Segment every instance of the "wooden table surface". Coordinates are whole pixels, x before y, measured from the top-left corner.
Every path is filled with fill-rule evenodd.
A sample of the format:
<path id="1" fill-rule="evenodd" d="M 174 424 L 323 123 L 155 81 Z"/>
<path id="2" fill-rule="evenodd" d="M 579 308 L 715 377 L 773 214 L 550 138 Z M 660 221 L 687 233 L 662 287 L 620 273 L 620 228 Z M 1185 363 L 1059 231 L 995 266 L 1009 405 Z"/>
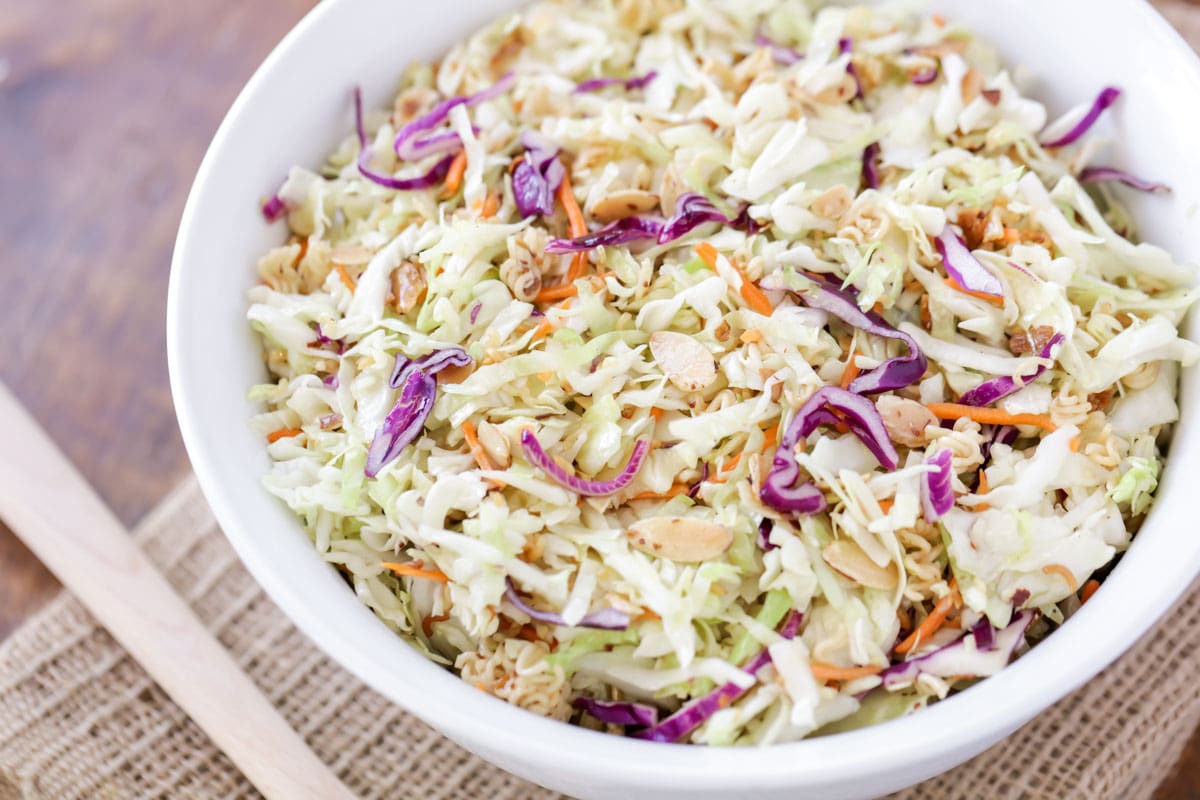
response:
<path id="1" fill-rule="evenodd" d="M 125 522 L 132 524 L 188 471 L 172 408 L 165 362 L 164 308 L 171 248 L 185 197 L 206 145 L 236 93 L 261 59 L 313 2 L 309 0 L 209 0 L 203 3 L 158 3 L 147 0 L 6 0 L 0 22 L 0 285 L 1 380 L 10 385 Z M 0 639 L 58 592 L 57 582 L 7 530 L 0 526 Z M 1200 799 L 1200 734 L 1158 797 Z M 1200 11 L 1179 0 L 1160 0 L 1159 4 L 1195 45 L 1200 43 Z"/>

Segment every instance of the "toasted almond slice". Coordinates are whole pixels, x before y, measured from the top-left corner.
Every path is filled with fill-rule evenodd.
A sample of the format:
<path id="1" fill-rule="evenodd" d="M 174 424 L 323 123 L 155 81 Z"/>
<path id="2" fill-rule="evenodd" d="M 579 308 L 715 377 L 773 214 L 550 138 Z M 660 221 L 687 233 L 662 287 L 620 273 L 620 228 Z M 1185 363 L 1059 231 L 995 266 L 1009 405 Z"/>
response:
<path id="1" fill-rule="evenodd" d="M 601 222 L 607 223 L 649 211 L 657 207 L 659 203 L 658 195 L 645 191 L 633 189 L 626 189 L 613 192 L 602 197 L 593 204 L 589 210 L 591 216 Z"/>
<path id="2" fill-rule="evenodd" d="M 893 562 L 884 567 L 879 566 L 853 541 L 844 539 L 832 541 L 822 552 L 822 556 L 826 563 L 837 572 L 861 585 L 871 588 L 885 590 L 893 589 L 898 585 L 899 573 L 897 566 Z"/>
<path id="3" fill-rule="evenodd" d="M 330 256 L 333 262 L 347 266 L 356 266 L 369 263 L 375 252 L 366 247 L 360 246 L 351 246 L 349 247 L 340 247 L 333 250 Z"/>
<path id="4" fill-rule="evenodd" d="M 507 439 L 496 426 L 486 421 L 481 421 L 477 428 L 477 434 L 481 445 L 488 456 L 498 469 L 506 469 L 511 463 L 510 445 Z"/>
<path id="5" fill-rule="evenodd" d="M 733 535 L 731 531 L 723 525 L 699 519 L 686 517 L 656 517 L 641 520 L 631 525 L 626 534 L 631 546 L 647 554 L 678 562 L 695 563 L 718 557 L 731 547 Z"/>
<path id="6" fill-rule="evenodd" d="M 716 364 L 712 354 L 691 336 L 679 332 L 661 331 L 653 334 L 650 338 L 650 347 L 652 355 L 660 368 L 672 383 L 683 391 L 691 392 L 703 389 L 712 384 L 716 377 Z"/>
<path id="7" fill-rule="evenodd" d="M 877 408 L 891 439 L 898 444 L 910 447 L 922 447 L 929 441 L 924 431 L 928 425 L 938 424 L 935 416 L 923 405 L 915 401 L 893 395 L 881 395 L 876 401 Z"/>

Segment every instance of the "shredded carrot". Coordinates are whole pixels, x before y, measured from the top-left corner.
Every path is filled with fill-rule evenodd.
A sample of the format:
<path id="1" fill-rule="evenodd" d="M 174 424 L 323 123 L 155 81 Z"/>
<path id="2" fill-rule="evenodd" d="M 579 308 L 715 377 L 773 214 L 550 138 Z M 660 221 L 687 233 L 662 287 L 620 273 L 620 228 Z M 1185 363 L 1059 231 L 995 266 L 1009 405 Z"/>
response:
<path id="1" fill-rule="evenodd" d="M 752 310 L 765 316 L 770 316 L 774 310 L 765 294 L 735 265 L 730 264 L 740 279 L 739 292 L 746 303 Z M 716 272 L 719 254 L 711 244 L 705 242 L 697 245 L 695 249 L 700 258 Z"/>
<path id="2" fill-rule="evenodd" d="M 1045 574 L 1052 575 L 1058 575 L 1064 578 L 1068 584 L 1070 591 L 1075 592 L 1078 587 L 1076 579 L 1070 569 L 1064 565 L 1056 563 L 1044 565 L 1042 570 Z"/>
<path id="3" fill-rule="evenodd" d="M 738 453 L 722 465 L 720 472 L 726 473 L 731 471 L 736 468 L 742 456 L 741 452 Z"/>
<path id="4" fill-rule="evenodd" d="M 344 286 L 352 293 L 356 291 L 356 280 L 349 274 L 344 265 L 338 263 L 334 263 L 334 268 L 337 272 L 340 279 Z"/>
<path id="5" fill-rule="evenodd" d="M 1069 447 L 1072 452 L 1078 452 L 1080 448 L 1081 444 L 1081 439 L 1079 436 L 1075 436 L 1070 440 Z"/>
<path id="6" fill-rule="evenodd" d="M 494 470 L 495 468 L 486 452 L 479 441 L 476 428 L 474 424 L 468 420 L 462 423 L 462 430 L 470 451 L 480 468 L 486 470 Z"/>
<path id="7" fill-rule="evenodd" d="M 938 14 L 933 14 L 930 18 L 934 25 L 938 27 L 943 27 L 946 23 L 945 19 L 942 15 Z"/>
<path id="8" fill-rule="evenodd" d="M 886 514 L 889 513 L 895 502 L 894 498 L 888 498 L 877 501 L 882 513 Z"/>
<path id="9" fill-rule="evenodd" d="M 1003 241 L 1007 244 L 1013 244 L 1019 242 L 1021 239 L 1021 234 L 1019 230 L 1005 226 L 1003 233 Z"/>
<path id="10" fill-rule="evenodd" d="M 385 562 L 380 565 L 398 575 L 424 579 L 434 580 L 439 582 L 448 583 L 450 579 L 444 573 L 439 570 L 427 570 L 412 564 L 401 564 L 389 562 Z"/>
<path id="11" fill-rule="evenodd" d="M 635 500 L 646 499 L 661 499 L 672 498 L 687 493 L 691 488 L 688 484 L 678 483 L 673 485 L 665 492 L 659 492 L 648 490 L 640 492 L 631 499 Z"/>
<path id="12" fill-rule="evenodd" d="M 995 295 L 969 290 L 963 287 L 954 278 L 948 277 L 944 279 L 944 284 L 959 292 L 985 301 L 998 306 L 1004 306 L 1004 299 Z"/>
<path id="13" fill-rule="evenodd" d="M 779 431 L 779 425 L 777 424 L 772 426 L 764 431 L 764 436 L 763 453 L 777 442 Z"/>
<path id="14" fill-rule="evenodd" d="M 975 494 L 979 495 L 986 494 L 989 490 L 988 480 L 985 471 L 981 468 L 978 473 L 978 482 Z M 973 511 L 978 512 L 986 510 L 991 506 L 987 503 L 982 503 L 975 505 Z"/>
<path id="15" fill-rule="evenodd" d="M 643 608 L 642 613 L 635 617 L 633 621 L 637 622 L 646 621 L 655 621 L 661 619 L 661 616 L 655 612 L 649 609 Z"/>
<path id="16" fill-rule="evenodd" d="M 844 389 L 848 388 L 861 371 L 856 362 L 856 354 L 852 352 L 849 357 L 839 380 L 839 386 Z"/>
<path id="17" fill-rule="evenodd" d="M 976 407 L 952 403 L 930 403 L 925 406 L 939 419 L 955 419 L 967 417 L 981 424 L 1006 425 L 1029 425 L 1039 427 L 1049 432 L 1054 432 L 1057 428 L 1048 415 L 1034 414 L 1012 414 L 993 408 Z"/>
<path id="18" fill-rule="evenodd" d="M 548 318 L 545 318 L 535 330 L 531 342 L 539 341 L 553 331 L 558 325 L 553 322 Z M 556 307 L 565 310 L 569 308 L 571 303 L 570 297 Z"/>
<path id="19" fill-rule="evenodd" d="M 810 667 L 815 679 L 820 682 L 841 681 L 846 681 L 877 674 L 882 671 L 883 667 L 873 666 L 862 666 L 850 668 L 838 667 L 818 662 L 811 662 Z"/>
<path id="20" fill-rule="evenodd" d="M 477 681 L 474 685 L 475 688 L 486 693 L 487 689 L 482 681 Z"/>
<path id="21" fill-rule="evenodd" d="M 269 443 L 273 443 L 279 441 L 280 439 L 293 437 L 303 434 L 302 430 L 294 428 L 281 428 L 268 433 L 266 437 Z"/>
<path id="22" fill-rule="evenodd" d="M 481 218 L 490 218 L 495 216 L 499 209 L 500 203 L 499 196 L 490 192 L 486 197 L 482 205 L 480 212 Z"/>
<path id="23" fill-rule="evenodd" d="M 572 237 L 582 236 L 587 233 L 587 224 L 582 212 L 576 200 L 569 178 L 565 174 L 558 190 L 559 201 L 563 206 L 569 222 L 569 231 Z"/>
<path id="24" fill-rule="evenodd" d="M 1100 587 L 1100 582 L 1094 579 L 1089 579 L 1084 585 L 1081 594 L 1081 603 L 1086 603 L 1095 593 Z"/>
<path id="25" fill-rule="evenodd" d="M 733 268 L 738 271 L 743 283 L 740 288 L 740 292 L 743 298 L 750 307 L 755 311 L 765 316 L 770 316 L 774 310 L 765 294 L 742 273 L 735 267 Z"/>
<path id="26" fill-rule="evenodd" d="M 945 622 L 947 617 L 956 604 L 958 595 L 957 590 L 952 588 L 952 591 L 938 601 L 934 608 L 921 624 L 904 640 L 895 647 L 895 653 L 906 654 L 920 643 L 929 639 Z"/>
<path id="27" fill-rule="evenodd" d="M 549 302 L 564 299 L 578 295 L 578 287 L 573 283 L 566 284 L 543 288 L 539 292 L 534 298 L 534 302 Z"/>
<path id="28" fill-rule="evenodd" d="M 426 615 L 422 620 L 422 630 L 427 639 L 432 637 L 432 624 L 440 622 L 448 621 L 450 618 L 449 614 L 441 614 L 439 615 Z"/>
<path id="29" fill-rule="evenodd" d="M 454 196 L 461 185 L 467 164 L 467 159 L 465 150 L 460 150 L 451 163 L 445 179 L 444 187 L 438 199 L 448 199 Z"/>
<path id="30" fill-rule="evenodd" d="M 663 409 L 656 407 L 652 407 L 649 412 L 650 416 L 656 420 L 660 420 L 665 413 Z"/>

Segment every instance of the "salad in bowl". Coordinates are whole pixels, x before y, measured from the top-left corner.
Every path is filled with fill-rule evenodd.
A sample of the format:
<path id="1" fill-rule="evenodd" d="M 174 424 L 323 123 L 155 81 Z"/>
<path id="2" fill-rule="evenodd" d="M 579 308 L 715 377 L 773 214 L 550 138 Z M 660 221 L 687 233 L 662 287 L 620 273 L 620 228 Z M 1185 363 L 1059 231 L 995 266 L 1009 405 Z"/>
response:
<path id="1" fill-rule="evenodd" d="M 1176 406 L 1177 371 L 1199 352 L 1177 329 L 1196 296 L 1192 272 L 1137 236 L 1119 191 L 1170 192 L 1169 187 L 1102 160 L 1097 124 L 1122 93 L 1109 85 L 1053 121 L 987 46 L 951 20 L 879 8 L 665 0 L 551 0 L 500 19 L 454 47 L 438 62 L 408 68 L 388 109 L 369 109 L 346 87 L 347 138 L 318 168 L 296 167 L 261 210 L 289 227 L 288 241 L 263 255 L 247 309 L 271 379 L 249 390 L 265 408 L 252 421 L 273 463 L 263 485 L 300 517 L 318 553 L 394 632 L 477 688 L 538 714 L 644 740 L 722 745 L 776 743 L 863 726 L 912 712 L 999 671 L 1085 603 L 1132 540 L 1155 495 Z"/>

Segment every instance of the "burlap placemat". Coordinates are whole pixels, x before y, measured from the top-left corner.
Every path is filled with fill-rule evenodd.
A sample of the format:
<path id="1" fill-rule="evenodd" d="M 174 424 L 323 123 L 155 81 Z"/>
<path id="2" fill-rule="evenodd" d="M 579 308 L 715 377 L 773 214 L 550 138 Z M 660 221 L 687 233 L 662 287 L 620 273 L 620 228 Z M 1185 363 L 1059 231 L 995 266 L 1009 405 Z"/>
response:
<path id="1" fill-rule="evenodd" d="M 0 646 L 0 800 L 71 800 L 86 798 L 246 798 L 259 796 L 234 767 L 70 595 L 65 593 Z M 217 527 L 195 483 L 189 479 L 152 512 L 135 534 L 144 549 L 267 695 L 322 758 L 363 798 L 421 797 L 433 800 L 546 799 L 560 797 L 506 774 L 458 747 L 348 675 L 309 643 L 268 600 L 239 562 Z M 1148 798 L 1170 770 L 1200 717 L 1200 583 L 1169 616 L 1131 651 L 1096 679 L 1002 743 L 967 764 L 895 797 L 918 798 Z"/>

